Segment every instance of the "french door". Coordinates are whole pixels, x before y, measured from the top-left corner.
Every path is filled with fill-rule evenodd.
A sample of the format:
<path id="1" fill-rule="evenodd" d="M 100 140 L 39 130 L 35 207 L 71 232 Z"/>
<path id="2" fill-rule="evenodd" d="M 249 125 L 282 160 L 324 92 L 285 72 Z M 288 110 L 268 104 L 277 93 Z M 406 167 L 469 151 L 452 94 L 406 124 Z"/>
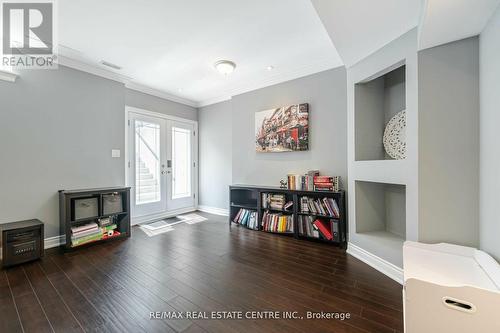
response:
<path id="1" fill-rule="evenodd" d="M 195 124 L 188 121 L 175 120 L 149 114 L 129 112 L 128 133 L 128 182 L 132 188 L 131 204 L 133 217 L 152 216 L 170 212 L 176 210 L 195 206 L 196 172 L 196 159 Z"/>

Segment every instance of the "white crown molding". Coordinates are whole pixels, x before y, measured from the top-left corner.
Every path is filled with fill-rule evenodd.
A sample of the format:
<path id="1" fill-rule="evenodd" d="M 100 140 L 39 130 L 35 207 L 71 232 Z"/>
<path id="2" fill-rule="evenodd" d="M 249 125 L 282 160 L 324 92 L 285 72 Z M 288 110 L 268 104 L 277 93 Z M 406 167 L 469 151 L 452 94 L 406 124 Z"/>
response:
<path id="1" fill-rule="evenodd" d="M 9 71 L 1 70 L 0 71 L 0 80 L 6 81 L 9 82 L 15 82 L 18 76 L 17 74 Z"/>
<path id="2" fill-rule="evenodd" d="M 403 284 L 404 279 L 403 276 L 403 269 L 365 250 L 360 247 L 353 244 L 350 241 L 346 252 L 367 264 L 392 279 L 401 284 Z"/>
<path id="3" fill-rule="evenodd" d="M 200 205 L 198 206 L 198 210 L 204 212 L 217 215 L 224 216 L 229 216 L 229 210 L 215 207 Z"/>
<path id="4" fill-rule="evenodd" d="M 140 84 L 133 82 L 133 78 L 107 70 L 91 64 L 76 59 L 61 55 L 58 55 L 58 64 L 67 67 L 101 77 L 118 82 L 123 83 L 126 88 L 164 99 L 193 107 L 198 107 L 198 103 L 191 100 L 180 97 Z"/>
<path id="5" fill-rule="evenodd" d="M 124 75 L 119 74 L 87 63 L 76 59 L 61 55 L 57 55 L 57 63 L 60 65 L 98 76 L 104 78 L 122 83 L 126 83 L 132 79 Z"/>
<path id="6" fill-rule="evenodd" d="M 193 107 L 199 107 L 199 103 L 194 101 L 173 95 L 147 86 L 130 81 L 128 81 L 125 85 L 126 88 L 136 91 L 140 92 L 172 101 Z"/>
<path id="7" fill-rule="evenodd" d="M 343 67 L 343 63 L 336 66 L 331 64 L 331 60 L 328 58 L 323 58 L 321 60 L 285 73 L 271 77 L 264 81 L 252 82 L 242 85 L 226 92 L 224 96 L 203 101 L 197 104 L 200 107 L 204 107 L 224 101 L 229 100 L 228 96 L 234 96 L 260 89 L 274 85 L 297 79 L 322 72 L 328 70 Z"/>
<path id="8" fill-rule="evenodd" d="M 326 57 L 310 64 L 297 69 L 273 76 L 263 81 L 256 81 L 247 83 L 225 92 L 223 95 L 198 102 L 188 99 L 160 90 L 141 84 L 134 82 L 133 78 L 105 69 L 81 60 L 62 55 L 58 55 L 58 64 L 74 69 L 108 79 L 119 82 L 124 84 L 126 88 L 171 101 L 197 108 L 211 105 L 225 101 L 230 100 L 233 96 L 256 90 L 274 85 L 332 69 L 344 66 L 341 63 L 336 66 L 331 64 L 331 60 Z M 0 72 L 0 79 L 2 79 L 2 72 Z"/>
<path id="9" fill-rule="evenodd" d="M 220 97 L 211 99 L 199 102 L 197 106 L 199 107 L 203 107 L 215 104 L 226 101 L 230 100 L 233 98 L 230 96 L 222 96 Z"/>

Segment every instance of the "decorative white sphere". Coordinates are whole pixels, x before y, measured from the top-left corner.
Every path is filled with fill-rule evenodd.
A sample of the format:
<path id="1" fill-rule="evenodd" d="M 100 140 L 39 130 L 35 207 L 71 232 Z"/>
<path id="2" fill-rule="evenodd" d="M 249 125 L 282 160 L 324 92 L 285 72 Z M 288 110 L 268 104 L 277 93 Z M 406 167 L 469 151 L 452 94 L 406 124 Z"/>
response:
<path id="1" fill-rule="evenodd" d="M 406 158 L 406 109 L 396 114 L 388 123 L 385 129 L 383 138 L 383 142 L 385 150 L 389 156 L 393 158 L 398 160 Z"/>

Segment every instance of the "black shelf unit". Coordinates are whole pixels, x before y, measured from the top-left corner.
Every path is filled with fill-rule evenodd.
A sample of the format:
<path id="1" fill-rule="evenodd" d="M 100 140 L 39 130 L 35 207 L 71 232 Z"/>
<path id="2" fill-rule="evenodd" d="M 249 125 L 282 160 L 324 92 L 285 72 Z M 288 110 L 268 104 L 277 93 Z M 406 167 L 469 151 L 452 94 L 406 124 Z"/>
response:
<path id="1" fill-rule="evenodd" d="M 347 245 L 346 210 L 345 209 L 345 191 L 333 192 L 308 191 L 300 190 L 293 190 L 270 186 L 240 185 L 231 185 L 229 188 L 229 200 L 230 204 L 229 211 L 229 227 L 233 224 L 240 225 L 232 221 L 241 207 L 243 208 L 256 211 L 258 220 L 259 231 L 287 236 L 292 236 L 297 239 L 302 239 L 333 244 L 345 249 Z M 339 241 L 331 241 L 299 234 L 298 219 L 299 216 L 311 216 L 338 222 Z M 315 198 L 333 198 L 339 207 L 340 213 L 338 218 L 331 216 L 300 211 L 300 198 L 304 196 Z M 264 231 L 261 224 L 264 211 L 293 215 L 294 225 L 294 233 L 281 233 Z M 284 210 L 268 208 L 264 208 L 261 201 L 263 193 L 268 193 L 285 194 L 287 201 L 293 201 L 292 209 Z"/>
<path id="2" fill-rule="evenodd" d="M 130 187 L 109 187 L 105 188 L 101 188 L 77 190 L 59 190 L 59 197 L 60 221 L 60 234 L 65 235 L 65 244 L 60 247 L 65 251 L 69 251 L 93 245 L 99 243 L 106 242 L 118 239 L 128 238 L 131 234 L 130 215 Z M 94 241 L 73 247 L 71 239 L 71 227 L 105 218 L 115 216 L 117 226 L 116 230 L 120 232 L 120 235 Z M 75 200 L 87 198 L 97 198 L 98 207 L 96 216 L 87 217 L 79 219 L 75 219 L 75 214 L 74 210 Z M 120 195 L 121 201 L 122 211 L 111 214 L 103 214 L 103 196 L 107 195 Z"/>

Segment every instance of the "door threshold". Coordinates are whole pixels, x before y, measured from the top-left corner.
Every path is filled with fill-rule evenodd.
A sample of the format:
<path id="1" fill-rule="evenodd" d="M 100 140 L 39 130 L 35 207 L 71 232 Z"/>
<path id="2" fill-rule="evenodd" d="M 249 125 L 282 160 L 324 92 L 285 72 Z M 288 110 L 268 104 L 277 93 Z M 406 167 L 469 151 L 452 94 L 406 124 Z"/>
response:
<path id="1" fill-rule="evenodd" d="M 134 217 L 131 218 L 131 225 L 136 225 L 148 222 L 152 222 L 157 221 L 162 219 L 176 216 L 182 214 L 192 212 L 197 210 L 198 209 L 194 206 L 191 207 L 183 208 L 165 212 L 147 215 Z"/>

